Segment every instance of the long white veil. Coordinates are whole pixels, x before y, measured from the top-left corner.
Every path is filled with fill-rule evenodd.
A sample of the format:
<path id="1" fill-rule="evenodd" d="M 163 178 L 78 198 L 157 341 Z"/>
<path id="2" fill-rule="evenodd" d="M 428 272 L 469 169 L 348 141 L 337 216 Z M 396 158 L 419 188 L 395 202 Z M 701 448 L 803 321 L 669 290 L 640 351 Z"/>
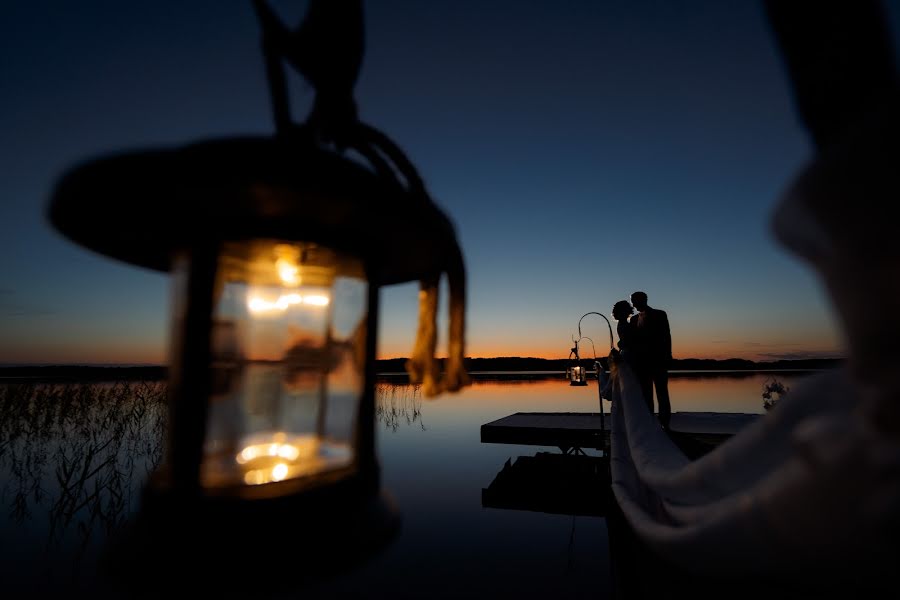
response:
<path id="1" fill-rule="evenodd" d="M 630 367 L 611 355 L 612 387 L 611 469 L 614 494 L 629 525 L 647 546 L 679 567 L 700 575 L 802 577 L 821 576 L 887 582 L 900 562 L 900 242 L 900 237 L 882 216 L 853 207 L 894 205 L 900 195 L 900 123 L 894 103 L 863 123 L 842 144 L 823 153 L 799 178 L 777 206 L 772 225 L 779 241 L 810 264 L 821 277 L 846 339 L 848 355 L 845 368 L 804 379 L 771 411 L 715 449 L 692 463 L 680 452 L 647 408 Z"/>

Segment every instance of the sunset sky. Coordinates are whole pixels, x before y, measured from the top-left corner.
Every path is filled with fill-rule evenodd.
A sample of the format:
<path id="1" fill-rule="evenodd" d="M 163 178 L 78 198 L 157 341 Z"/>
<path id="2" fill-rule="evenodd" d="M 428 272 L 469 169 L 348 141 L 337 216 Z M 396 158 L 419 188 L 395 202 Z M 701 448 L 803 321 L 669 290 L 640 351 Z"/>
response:
<path id="1" fill-rule="evenodd" d="M 388 1 L 366 1 L 367 49 L 356 94 L 361 118 L 388 133 L 417 165 L 435 199 L 456 224 L 469 272 L 468 351 L 469 356 L 526 356 L 566 358 L 580 315 L 593 310 L 609 315 L 613 304 L 638 289 L 648 292 L 650 305 L 669 312 L 676 357 L 773 359 L 842 355 L 841 339 L 827 299 L 811 269 L 774 243 L 767 220 L 781 192 L 811 156 L 811 145 L 796 117 L 785 73 L 759 1 L 656 2 Z M 165 363 L 168 331 L 169 278 L 90 253 L 59 236 L 43 215 L 55 179 L 74 162 L 111 151 L 187 143 L 204 138 L 273 131 L 255 16 L 249 2 L 146 1 L 77 3 L 16 0 L 4 3 L 0 20 L 4 90 L 0 98 L 0 241 L 0 363 Z M 417 286 L 413 283 L 383 289 L 379 354 L 384 358 L 409 355 L 416 325 Z M 604 356 L 609 342 L 604 320 L 589 315 L 581 326 Z M 305 117 L 313 95 L 302 80 L 291 81 L 295 117 Z M 272 1 L 295 24 L 305 3 Z M 894 35 L 900 28 L 900 3 L 892 3 L 890 17 Z"/>

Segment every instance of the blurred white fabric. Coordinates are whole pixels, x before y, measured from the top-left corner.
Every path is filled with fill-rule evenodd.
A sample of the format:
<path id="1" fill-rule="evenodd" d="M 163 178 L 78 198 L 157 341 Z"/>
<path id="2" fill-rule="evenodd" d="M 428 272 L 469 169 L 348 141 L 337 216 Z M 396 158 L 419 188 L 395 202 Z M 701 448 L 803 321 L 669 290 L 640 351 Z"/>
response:
<path id="1" fill-rule="evenodd" d="M 871 427 L 855 408 L 857 398 L 843 370 L 810 377 L 766 415 L 697 461 L 689 461 L 664 431 L 644 403 L 638 383 L 626 363 L 614 366 L 611 454 L 612 485 L 617 500 L 629 524 L 649 546 L 670 561 L 691 572 L 721 576 L 751 575 L 808 576 L 834 569 L 874 570 L 897 560 L 898 510 L 900 506 L 900 445 Z"/>
<path id="2" fill-rule="evenodd" d="M 864 204 L 896 202 L 900 191 L 896 141 L 900 136 L 896 114 L 864 123 L 844 143 L 821 155 L 800 176 L 776 208 L 773 223 L 777 240 L 811 265 L 822 280 L 848 344 L 846 367 L 806 378 L 762 418 L 698 460 L 690 462 L 659 425 L 644 403 L 639 385 L 628 365 L 611 355 L 612 395 L 611 471 L 614 494 L 630 526 L 648 546 L 674 564 L 692 573 L 719 576 L 771 575 L 777 578 L 893 582 L 893 570 L 900 561 L 900 375 L 900 236 L 889 234 L 885 218 L 853 209 L 861 196 Z"/>

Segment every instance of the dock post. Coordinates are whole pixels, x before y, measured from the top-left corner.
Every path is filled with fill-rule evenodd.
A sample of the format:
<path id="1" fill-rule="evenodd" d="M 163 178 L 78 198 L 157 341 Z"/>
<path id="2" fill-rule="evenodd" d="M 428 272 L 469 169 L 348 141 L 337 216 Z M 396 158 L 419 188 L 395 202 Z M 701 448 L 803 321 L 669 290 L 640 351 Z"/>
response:
<path id="1" fill-rule="evenodd" d="M 606 437 L 604 417 L 603 394 L 603 375 L 605 371 L 600 361 L 595 361 L 595 370 L 597 375 L 598 387 L 598 395 L 600 414 L 601 432 L 604 458 L 608 458 L 608 445 L 606 441 L 609 437 Z"/>

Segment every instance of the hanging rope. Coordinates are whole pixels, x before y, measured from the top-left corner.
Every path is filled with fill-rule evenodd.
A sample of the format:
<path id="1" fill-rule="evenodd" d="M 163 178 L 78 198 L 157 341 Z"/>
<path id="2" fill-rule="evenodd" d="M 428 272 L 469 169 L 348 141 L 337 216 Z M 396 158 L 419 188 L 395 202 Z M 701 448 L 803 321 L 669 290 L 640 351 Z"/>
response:
<path id="1" fill-rule="evenodd" d="M 434 357 L 437 338 L 436 318 L 438 302 L 438 288 L 439 282 L 437 278 L 420 282 L 419 301 L 419 318 L 415 344 L 410 359 L 406 362 L 406 367 L 411 383 L 417 384 L 421 383 L 423 387 L 423 394 L 430 397 L 439 393 L 439 371 Z"/>
<path id="2" fill-rule="evenodd" d="M 289 31 L 264 0 L 253 0 L 263 31 L 263 43 L 277 132 L 281 135 L 309 134 L 312 139 L 332 144 L 340 151 L 351 149 L 368 161 L 375 174 L 408 193 L 419 203 L 435 207 L 418 172 L 404 153 L 386 134 L 358 120 L 353 91 L 363 56 L 363 21 L 361 0 L 313 0 L 301 26 Z M 450 235 L 448 245 L 440 250 L 439 271 L 420 281 L 418 329 L 412 354 L 406 365 L 411 384 L 422 384 L 424 396 L 432 397 L 444 391 L 454 392 L 471 383 L 464 366 L 466 285 L 465 267 L 462 254 L 454 235 Z M 316 91 L 314 107 L 305 124 L 298 126 L 290 118 L 288 97 L 282 61 L 286 61 L 305 77 Z M 449 290 L 449 327 L 447 359 L 443 375 L 436 359 L 439 282 L 446 273 Z"/>

